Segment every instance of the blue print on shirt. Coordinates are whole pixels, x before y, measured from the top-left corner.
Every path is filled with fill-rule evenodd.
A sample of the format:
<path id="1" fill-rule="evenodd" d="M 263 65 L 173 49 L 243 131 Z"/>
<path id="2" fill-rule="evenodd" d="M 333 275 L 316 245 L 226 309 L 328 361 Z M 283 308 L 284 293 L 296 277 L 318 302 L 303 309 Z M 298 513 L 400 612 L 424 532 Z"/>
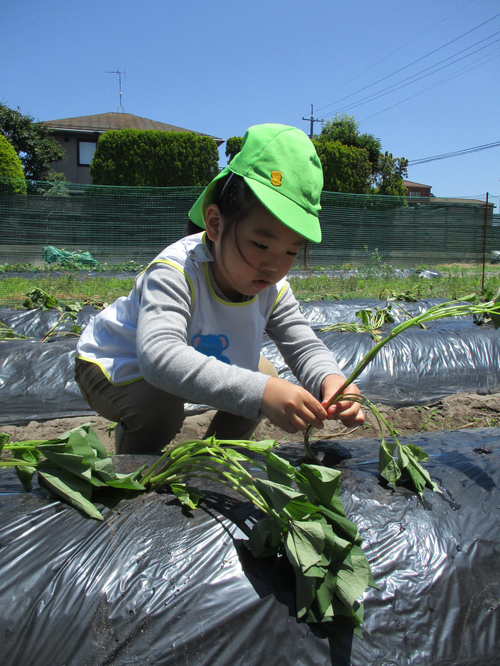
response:
<path id="1" fill-rule="evenodd" d="M 226 335 L 204 335 L 198 334 L 193 337 L 192 342 L 192 346 L 200 352 L 207 356 L 212 356 L 225 363 L 230 364 L 230 359 L 222 355 L 224 350 L 229 346 L 229 341 Z"/>

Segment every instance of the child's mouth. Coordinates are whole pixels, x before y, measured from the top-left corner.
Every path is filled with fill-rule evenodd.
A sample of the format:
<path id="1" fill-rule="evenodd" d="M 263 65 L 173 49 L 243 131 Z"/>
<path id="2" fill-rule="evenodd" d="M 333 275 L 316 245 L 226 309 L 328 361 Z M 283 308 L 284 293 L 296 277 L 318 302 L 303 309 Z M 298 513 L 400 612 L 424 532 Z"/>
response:
<path id="1" fill-rule="evenodd" d="M 270 280 L 266 280 L 260 279 L 262 280 L 254 280 L 253 283 L 258 289 L 262 289 L 266 288 L 270 286 L 271 282 Z"/>

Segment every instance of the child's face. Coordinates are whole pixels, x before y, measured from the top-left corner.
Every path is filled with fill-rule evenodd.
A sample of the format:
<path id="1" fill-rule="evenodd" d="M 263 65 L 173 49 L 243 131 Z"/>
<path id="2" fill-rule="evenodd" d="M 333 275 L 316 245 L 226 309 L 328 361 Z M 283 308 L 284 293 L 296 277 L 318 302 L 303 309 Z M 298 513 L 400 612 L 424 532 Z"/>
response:
<path id="1" fill-rule="evenodd" d="M 259 204 L 236 228 L 231 229 L 225 239 L 221 242 L 220 237 L 224 222 L 222 217 L 215 235 L 212 234 L 207 224 L 208 237 L 214 242 L 214 262 L 212 266 L 215 279 L 222 292 L 229 298 L 237 301 L 241 295 L 252 296 L 275 284 L 287 274 L 304 242 L 304 238 L 284 225 L 265 208 Z"/>

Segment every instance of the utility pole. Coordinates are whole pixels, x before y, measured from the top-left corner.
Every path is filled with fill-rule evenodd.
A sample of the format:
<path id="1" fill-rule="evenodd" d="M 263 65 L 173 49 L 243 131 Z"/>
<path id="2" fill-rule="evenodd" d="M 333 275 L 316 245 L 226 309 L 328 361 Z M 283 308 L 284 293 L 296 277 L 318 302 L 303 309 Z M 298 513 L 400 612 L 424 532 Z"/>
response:
<path id="1" fill-rule="evenodd" d="M 302 120 L 310 121 L 310 132 L 309 137 L 312 141 L 313 133 L 313 126 L 315 122 L 324 122 L 324 119 L 314 118 L 313 111 L 313 104 L 311 104 L 311 116 L 310 118 L 302 117 Z"/>
<path id="2" fill-rule="evenodd" d="M 125 76 L 125 70 L 124 68 L 123 72 L 119 71 L 120 70 L 112 71 L 105 71 L 105 73 L 114 73 L 118 74 L 119 78 L 119 103 L 118 112 L 124 112 L 124 108 L 122 105 L 122 93 L 121 78 L 121 74 L 123 73 Z"/>

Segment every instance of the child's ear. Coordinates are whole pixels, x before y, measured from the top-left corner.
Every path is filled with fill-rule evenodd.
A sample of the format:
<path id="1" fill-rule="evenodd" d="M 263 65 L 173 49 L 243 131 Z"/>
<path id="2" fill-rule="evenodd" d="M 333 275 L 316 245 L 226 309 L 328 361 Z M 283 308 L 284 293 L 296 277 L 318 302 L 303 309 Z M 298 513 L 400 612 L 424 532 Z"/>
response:
<path id="1" fill-rule="evenodd" d="M 219 240 L 221 235 L 222 227 L 222 218 L 221 213 L 219 207 L 215 204 L 211 204 L 206 208 L 205 219 L 205 224 L 207 236 L 211 241 L 215 242 Z"/>

